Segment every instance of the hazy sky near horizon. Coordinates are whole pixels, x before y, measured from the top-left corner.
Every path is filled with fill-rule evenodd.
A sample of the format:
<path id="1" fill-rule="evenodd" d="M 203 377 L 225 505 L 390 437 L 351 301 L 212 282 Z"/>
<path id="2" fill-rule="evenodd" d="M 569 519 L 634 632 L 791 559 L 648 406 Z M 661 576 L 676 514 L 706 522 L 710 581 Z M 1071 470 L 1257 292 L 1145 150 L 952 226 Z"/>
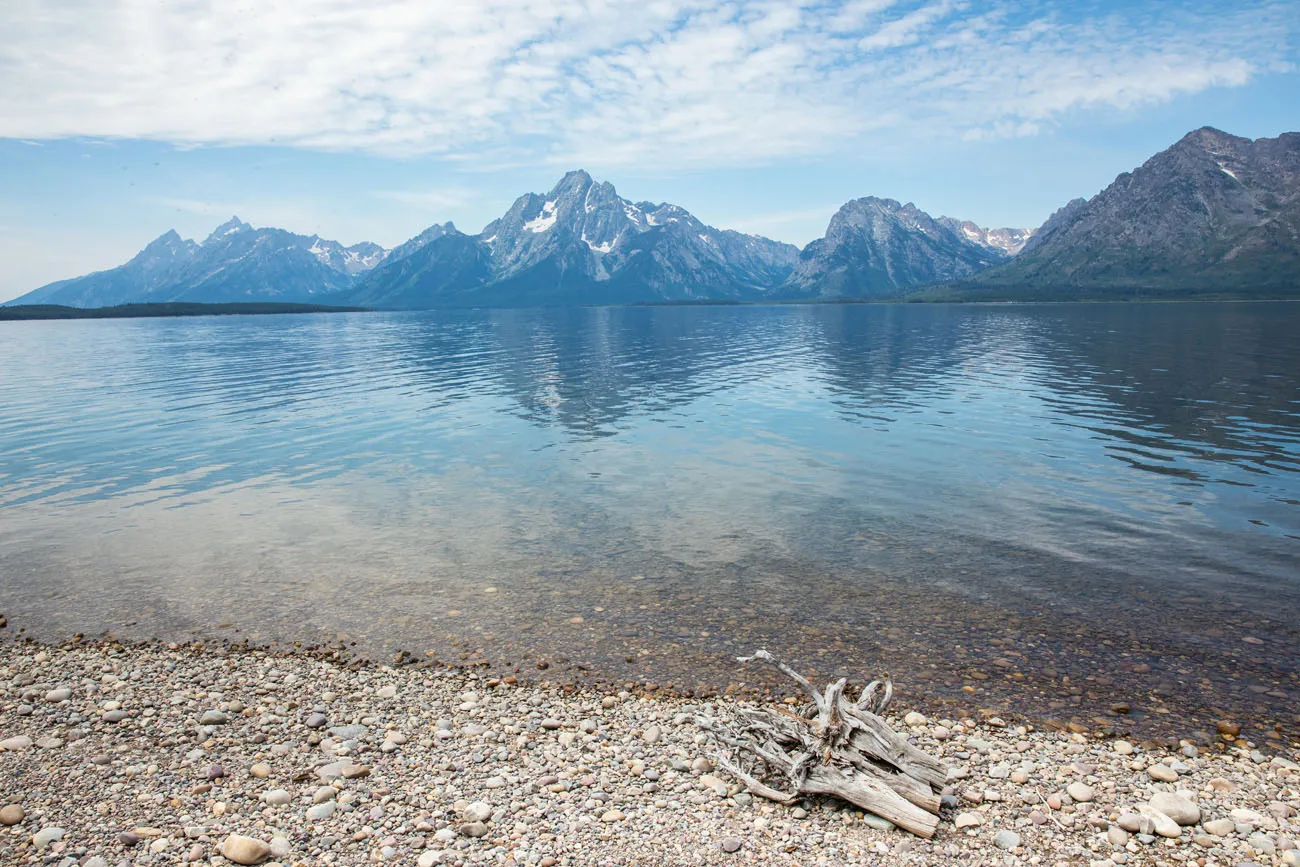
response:
<path id="1" fill-rule="evenodd" d="M 631 199 L 676 202 L 709 223 L 802 244 L 822 234 L 831 215 L 844 201 L 866 195 L 891 197 L 988 226 L 1036 226 L 1070 197 L 1089 196 L 1194 128 L 1209 124 L 1251 138 L 1300 129 L 1300 75 L 1297 64 L 1300 0 L 1072 0 L 809 0 L 797 3 L 714 0 L 266 0 L 244 4 L 186 0 L 9 0 L 0 12 L 0 301 L 54 280 L 119 265 L 168 228 L 199 240 L 229 216 L 351 243 L 369 239 L 391 247 L 438 221 L 475 233 L 525 191 L 545 192 L 566 169 L 584 167 Z"/>

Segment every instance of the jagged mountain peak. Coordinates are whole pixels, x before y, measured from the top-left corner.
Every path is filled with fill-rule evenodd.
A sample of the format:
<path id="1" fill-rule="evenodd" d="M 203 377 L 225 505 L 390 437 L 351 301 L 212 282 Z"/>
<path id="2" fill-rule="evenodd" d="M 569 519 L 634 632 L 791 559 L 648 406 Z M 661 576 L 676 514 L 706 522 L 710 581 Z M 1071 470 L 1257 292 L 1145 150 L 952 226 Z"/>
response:
<path id="1" fill-rule="evenodd" d="M 788 275 L 798 251 L 794 246 L 708 227 L 680 206 L 621 198 L 612 183 L 594 180 L 585 170 L 567 172 L 546 194 L 528 193 L 518 197 L 506 213 L 490 223 L 474 238 L 427 244 L 402 263 L 393 256 L 359 288 L 356 297 L 374 305 L 425 306 L 474 303 L 485 298 L 489 304 L 616 303 L 698 297 L 727 297 L 768 291 Z"/>
<path id="2" fill-rule="evenodd" d="M 142 254 L 167 250 L 185 249 L 194 246 L 194 242 L 183 239 L 176 230 L 170 229 L 152 241 L 142 250 Z"/>
<path id="3" fill-rule="evenodd" d="M 251 230 L 254 228 L 236 216 L 232 216 L 231 218 L 217 227 L 209 236 L 204 243 L 219 240 L 240 232 Z"/>
<path id="4" fill-rule="evenodd" d="M 1008 253 L 1004 246 L 1015 246 L 1019 238 L 1006 237 L 1001 244 L 989 240 L 990 231 L 949 218 L 936 219 L 910 202 L 904 204 L 894 199 L 868 196 L 848 201 L 832 217 L 824 237 L 808 244 L 782 292 L 797 297 L 889 297 L 913 286 L 972 275 L 1006 258 Z"/>
<path id="5" fill-rule="evenodd" d="M 550 197 L 557 197 L 571 190 L 577 190 L 584 191 L 595 182 L 592 177 L 586 170 L 577 169 L 566 172 L 551 190 Z"/>
<path id="6" fill-rule="evenodd" d="M 1211 126 L 1203 126 L 1184 135 L 1173 147 L 1178 148 L 1192 147 L 1209 151 L 1219 147 L 1247 145 L 1251 143 L 1250 139 L 1230 134 Z"/>
<path id="7" fill-rule="evenodd" d="M 155 239 L 122 267 L 135 274 L 142 284 L 151 285 L 157 282 L 164 273 L 182 266 L 193 259 L 200 247 L 194 241 L 184 239 L 174 230 L 169 230 Z"/>
<path id="8" fill-rule="evenodd" d="M 452 221 L 441 224 L 432 224 L 419 234 L 389 251 L 383 259 L 384 264 L 392 263 L 407 258 L 434 241 L 445 236 L 461 234 Z"/>
<path id="9" fill-rule="evenodd" d="M 865 196 L 846 202 L 839 210 L 844 213 L 869 212 L 891 215 L 911 215 L 924 214 L 928 219 L 930 215 L 920 209 L 912 202 L 903 203 L 898 200 L 892 198 L 872 196 Z"/>

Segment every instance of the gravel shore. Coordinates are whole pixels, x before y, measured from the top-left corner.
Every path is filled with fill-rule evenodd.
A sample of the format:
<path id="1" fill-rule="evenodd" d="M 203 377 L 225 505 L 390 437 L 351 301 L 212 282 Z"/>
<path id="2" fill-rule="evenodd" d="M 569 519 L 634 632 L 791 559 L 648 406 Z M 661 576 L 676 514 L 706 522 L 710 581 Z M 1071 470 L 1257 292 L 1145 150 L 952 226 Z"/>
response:
<path id="1" fill-rule="evenodd" d="M 1216 746 L 1164 746 L 1096 738 L 1085 732 L 1038 731 L 993 719 L 928 719 L 902 695 L 891 722 L 952 768 L 940 829 L 934 840 L 921 840 L 840 803 L 811 801 L 789 808 L 753 798 L 709 764 L 715 750 L 695 716 L 729 719 L 737 704 L 732 699 L 689 700 L 519 684 L 470 671 L 347 665 L 321 656 L 154 645 L 78 644 L 59 647 L 0 642 L 0 864 L 118 865 L 255 863 L 289 865 L 671 865 L 721 864 L 1038 865 L 1300 865 L 1300 757 L 1296 750 L 1260 752 L 1225 725 Z"/>

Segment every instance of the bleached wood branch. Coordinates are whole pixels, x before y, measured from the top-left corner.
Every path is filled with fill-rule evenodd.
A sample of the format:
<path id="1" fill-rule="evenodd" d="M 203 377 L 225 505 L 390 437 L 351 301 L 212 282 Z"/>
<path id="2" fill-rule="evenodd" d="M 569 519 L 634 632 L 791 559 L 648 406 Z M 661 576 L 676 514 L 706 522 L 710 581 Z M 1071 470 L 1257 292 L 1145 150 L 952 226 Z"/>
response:
<path id="1" fill-rule="evenodd" d="M 939 760 L 921 751 L 896 732 L 880 716 L 892 697 L 892 683 L 887 676 L 868 685 L 855 703 L 845 696 L 846 680 L 840 678 L 820 693 L 808 680 L 764 649 L 737 659 L 742 663 L 754 661 L 770 663 L 796 682 L 813 703 L 798 713 L 783 706 L 738 709 L 739 731 L 722 729 L 714 720 L 699 720 L 726 749 L 716 762 L 754 794 L 787 805 L 808 794 L 836 796 L 925 838 L 933 836 L 937 827 L 940 799 L 936 791 L 946 782 L 947 770 Z M 765 776 L 785 779 L 780 788 L 763 780 Z"/>

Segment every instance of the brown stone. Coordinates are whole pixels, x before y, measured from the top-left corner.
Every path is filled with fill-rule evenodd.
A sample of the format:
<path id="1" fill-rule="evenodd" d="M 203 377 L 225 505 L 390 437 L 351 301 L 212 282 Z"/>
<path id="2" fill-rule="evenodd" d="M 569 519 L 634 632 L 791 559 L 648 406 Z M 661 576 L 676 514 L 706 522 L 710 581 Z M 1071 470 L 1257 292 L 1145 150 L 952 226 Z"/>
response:
<path id="1" fill-rule="evenodd" d="M 232 834 L 226 838 L 221 847 L 221 851 L 225 858 L 238 864 L 245 865 L 256 865 L 266 860 L 270 855 L 270 846 L 262 841 L 253 838 Z"/>

